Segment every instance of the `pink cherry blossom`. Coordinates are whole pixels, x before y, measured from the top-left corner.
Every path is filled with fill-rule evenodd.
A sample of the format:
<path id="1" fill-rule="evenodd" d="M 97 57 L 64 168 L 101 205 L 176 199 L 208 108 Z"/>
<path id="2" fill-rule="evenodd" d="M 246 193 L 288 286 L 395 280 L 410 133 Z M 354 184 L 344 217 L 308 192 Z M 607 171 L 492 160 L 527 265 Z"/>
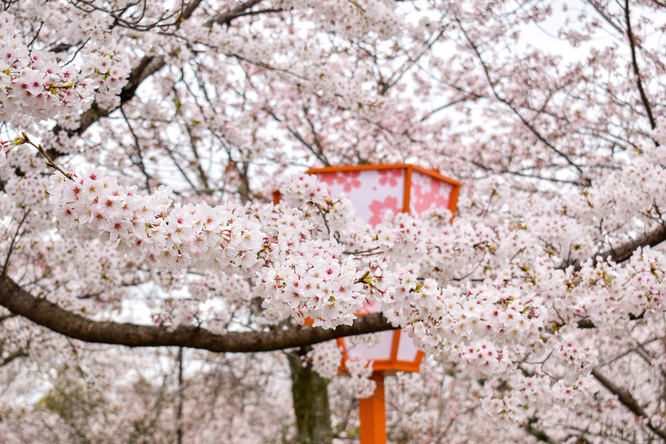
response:
<path id="1" fill-rule="evenodd" d="M 330 434 L 343 442 L 359 438 L 355 397 L 373 394 L 373 363 L 363 358 L 348 365 L 349 375 L 339 374 L 340 348 L 322 338 L 400 327 L 426 355 L 421 372 L 385 378 L 389 437 L 400 442 L 653 442 L 664 438 L 664 365 L 666 156 L 663 2 L 511 2 L 401 2 L 378 0 L 204 2 L 25 0 L 5 3 L 0 18 L 0 114 L 4 142 L 0 142 L 0 365 L 1 436 L 8 442 L 261 442 L 301 440 L 289 399 L 298 370 L 319 372 L 329 384 Z M 404 213 L 400 171 L 378 170 L 367 188 L 359 171 L 313 176 L 303 172 L 326 165 L 384 165 L 408 163 L 439 171 L 463 183 L 456 203 L 449 189 L 411 171 L 410 210 Z M 369 305 L 376 311 L 360 321 L 356 313 Z M 269 198 L 275 188 L 284 196 L 276 205 Z M 357 192 L 369 206 L 354 208 Z"/>

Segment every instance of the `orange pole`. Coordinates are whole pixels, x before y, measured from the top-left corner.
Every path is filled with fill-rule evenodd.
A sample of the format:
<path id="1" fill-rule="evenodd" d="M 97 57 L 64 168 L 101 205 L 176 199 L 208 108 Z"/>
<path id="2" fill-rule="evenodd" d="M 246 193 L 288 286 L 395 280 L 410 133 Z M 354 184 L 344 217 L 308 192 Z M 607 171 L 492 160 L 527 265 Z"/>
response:
<path id="1" fill-rule="evenodd" d="M 376 386 L 373 396 L 359 400 L 360 416 L 360 444 L 386 444 L 387 440 L 386 429 L 386 417 L 384 387 L 384 377 L 383 372 L 373 372 L 371 379 L 376 382 Z"/>
<path id="2" fill-rule="evenodd" d="M 404 189 L 403 196 L 404 194 L 403 201 L 403 207 L 402 212 L 409 213 L 410 209 L 411 185 L 412 173 L 412 169 L 413 168 L 409 167 L 405 169 L 405 180 Z"/>

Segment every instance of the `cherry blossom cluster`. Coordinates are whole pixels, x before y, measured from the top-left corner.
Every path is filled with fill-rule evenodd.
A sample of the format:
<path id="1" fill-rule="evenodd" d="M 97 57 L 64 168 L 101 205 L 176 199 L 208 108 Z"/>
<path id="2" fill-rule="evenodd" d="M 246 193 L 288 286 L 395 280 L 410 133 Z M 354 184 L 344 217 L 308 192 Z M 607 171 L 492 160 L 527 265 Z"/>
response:
<path id="1" fill-rule="evenodd" d="M 521 421 L 526 419 L 535 412 L 535 407 L 540 407 L 545 405 L 558 406 L 555 408 L 585 408 L 594 394 L 598 390 L 598 386 L 589 375 L 568 382 L 558 381 L 552 384 L 548 377 L 541 375 L 526 376 L 518 371 L 507 378 L 511 390 L 504 396 L 486 396 L 482 401 L 483 408 L 490 417 L 500 421 Z"/>
<path id="2" fill-rule="evenodd" d="M 9 180 L 5 185 L 5 190 L 10 197 L 18 202 L 22 202 L 25 206 L 36 207 L 46 204 L 47 198 L 45 191 L 49 183 L 49 179 L 45 177 L 33 176 L 22 177 L 24 178 L 15 177 Z"/>
<path id="3" fill-rule="evenodd" d="M 257 286 L 258 294 L 265 298 L 264 307 L 267 311 L 267 315 L 282 318 L 291 315 L 301 324 L 308 318 L 314 319 L 314 326 L 334 327 L 337 323 L 351 325 L 356 316 L 353 314 L 361 308 L 364 298 L 359 292 L 362 288 L 354 259 L 345 255 L 342 246 L 316 240 L 298 243 L 294 252 L 296 260 L 289 260 L 282 254 L 283 261 L 275 261 L 277 255 L 269 256 L 273 266 L 263 269 L 259 277 L 261 284 Z"/>
<path id="4" fill-rule="evenodd" d="M 502 373 L 528 355 L 539 356 L 547 348 L 557 351 L 547 357 L 544 365 L 556 366 L 559 377 L 566 381 L 584 374 L 598 362 L 591 336 L 587 338 L 565 327 L 587 317 L 601 329 L 625 329 L 632 316 L 650 316 L 663 310 L 662 282 L 663 254 L 645 249 L 633 257 L 628 267 L 619 269 L 605 262 L 585 262 L 580 270 L 555 268 L 556 261 L 543 253 L 551 245 L 576 244 L 574 218 L 563 213 L 558 222 L 542 223 L 558 204 L 542 207 L 530 202 L 518 222 L 509 218 L 492 227 L 457 220 L 448 228 L 432 234 L 432 219 L 421 220 L 409 215 L 388 216 L 374 231 L 353 218 L 353 211 L 347 200 L 329 198 L 325 186 L 308 175 L 289 182 L 283 187 L 283 203 L 254 210 L 238 206 L 172 205 L 169 190 L 162 188 L 150 196 L 135 196 L 136 188 L 120 186 L 116 180 L 90 172 L 81 179 L 56 178 L 50 193 L 61 225 L 115 242 L 122 251 L 132 251 L 156 261 L 162 268 L 208 267 L 231 273 L 257 273 L 253 293 L 262 297 L 266 317 L 278 320 L 291 316 L 301 323 L 311 317 L 316 325 L 328 328 L 351 322 L 365 301 L 377 299 L 390 322 L 403 326 L 421 348 L 445 361 L 463 364 L 475 375 L 488 376 Z M 459 254 L 467 254 L 467 268 L 455 267 L 443 273 L 450 278 L 461 272 L 484 278 L 486 282 L 444 286 L 427 275 L 440 276 L 439 270 L 453 263 Z M 616 176 L 630 182 L 645 171 L 631 165 Z M 198 313 L 195 303 L 178 318 L 186 323 Z M 588 194 L 571 201 L 571 208 L 584 208 Z M 627 292 L 623 285 L 631 281 L 636 291 Z M 533 227 L 539 227 L 539 240 L 534 242 Z M 436 248 L 439 253 L 436 260 L 429 253 Z M 364 252 L 380 253 L 364 256 Z"/>
<path id="5" fill-rule="evenodd" d="M 357 398 L 366 398 L 372 396 L 376 386 L 376 382 L 370 379 L 373 371 L 372 366 L 372 362 L 364 359 L 357 360 L 350 360 L 345 363 L 348 370 L 349 376 L 347 384 L 353 392 Z"/>
<path id="6" fill-rule="evenodd" d="M 116 310 L 121 310 L 123 298 L 131 293 L 130 285 L 135 285 L 141 282 L 136 276 L 132 276 L 129 271 L 136 268 L 139 264 L 130 257 L 121 253 L 111 244 L 95 239 L 76 240 L 71 238 L 66 240 L 56 238 L 48 242 L 32 246 L 43 258 L 44 267 L 64 267 L 68 269 L 67 281 L 59 288 L 48 295 L 49 300 L 58 303 L 62 306 L 74 311 L 85 312 L 94 311 L 98 303 L 104 303 Z M 49 276 L 43 282 L 57 285 L 64 276 Z"/>
<path id="7" fill-rule="evenodd" d="M 311 350 L 307 355 L 307 359 L 312 363 L 312 367 L 320 376 L 327 378 L 332 378 L 338 374 L 342 360 L 342 352 L 336 341 L 330 341 L 314 345 Z"/>
<path id="8" fill-rule="evenodd" d="M 279 2 L 283 8 L 306 7 L 306 11 L 310 10 L 316 20 L 331 30 L 339 33 L 348 38 L 357 38 L 369 32 L 374 32 L 383 40 L 400 34 L 401 26 L 401 21 L 394 8 L 390 3 L 384 0 L 363 0 L 342 3 L 335 1 L 310 1 L 303 3 L 290 0 L 283 0 Z"/>
<path id="9" fill-rule="evenodd" d="M 331 239 L 325 240 L 309 232 L 324 233 L 325 226 L 340 228 L 345 223 L 341 216 L 351 208 L 348 202 L 323 198 L 324 190 L 310 177 L 295 180 L 296 197 L 286 197 L 284 201 L 304 204 L 298 208 L 277 207 L 258 214 L 249 208 L 230 205 L 213 207 L 203 204 L 171 205 L 170 189 L 162 187 L 149 196 L 136 194 L 136 186 L 121 186 L 115 178 L 93 171 L 80 177 L 73 175 L 71 179 L 59 175 L 54 177 L 49 192 L 56 216 L 64 230 L 81 235 L 91 235 L 112 242 L 122 251 L 133 254 L 140 259 L 151 258 L 160 269 L 184 269 L 188 267 L 218 270 L 232 275 L 259 272 L 255 294 L 263 297 L 267 316 L 282 319 L 292 315 L 302 322 L 309 318 L 315 319 L 315 324 L 330 328 L 341 323 L 351 324 L 364 299 L 358 292 L 362 287 L 354 258 L 344 253 L 344 246 Z M 310 218 L 320 226 L 318 230 L 298 222 Z M 291 189 L 288 185 L 284 190 L 287 194 Z M 261 218 L 265 225 L 262 232 Z"/>
<path id="10" fill-rule="evenodd" d="M 226 303 L 233 304 L 241 304 L 249 301 L 254 297 L 247 279 L 241 276 L 231 275 L 221 273 L 217 273 L 207 270 L 200 278 L 192 280 L 188 282 L 188 292 L 191 297 L 199 301 L 204 302 L 216 299 L 217 296 L 223 295 Z"/>
<path id="11" fill-rule="evenodd" d="M 8 164 L 8 155 L 11 150 L 17 146 L 21 145 L 23 142 L 21 138 L 17 138 L 13 141 L 0 141 L 0 168 L 2 168 Z"/>
<path id="12" fill-rule="evenodd" d="M 124 85 L 130 68 L 128 60 L 121 49 L 106 50 L 102 47 L 86 48 L 75 65 L 68 66 L 54 54 L 44 50 L 29 49 L 15 26 L 13 16 L 5 11 L 0 16 L 0 42 L 3 49 L 0 55 L 0 119 L 9 121 L 16 115 L 29 115 L 38 120 L 61 116 L 64 127 L 76 127 L 79 111 L 87 109 L 96 95 L 104 106 L 110 106 L 118 101 L 117 96 Z"/>
<path id="13" fill-rule="evenodd" d="M 302 324 L 308 318 L 314 319 L 314 325 L 328 328 L 341 324 L 351 324 L 364 302 L 362 279 L 363 274 L 353 255 L 347 254 L 345 245 L 334 238 L 339 234 L 349 229 L 349 224 L 360 225 L 352 219 L 353 209 L 348 199 L 333 199 L 329 197 L 324 184 L 320 184 L 314 176 L 301 176 L 285 183 L 281 189 L 284 203 L 269 209 L 262 217 L 265 232 L 275 241 L 266 257 L 269 266 L 261 270 L 256 289 L 265 300 L 264 305 L 268 315 L 281 319 L 291 315 Z"/>
<path id="14" fill-rule="evenodd" d="M 113 176 L 104 176 L 98 171 L 93 171 L 80 178 L 74 175 L 73 180 L 60 176 L 54 177 L 53 184 L 49 191 L 56 216 L 64 228 L 80 234 L 95 235 L 114 243 L 123 251 L 132 252 L 141 257 L 151 257 L 159 267 L 167 268 L 197 266 L 244 274 L 258 266 L 258 252 L 262 249 L 264 239 L 253 216 L 244 207 L 211 207 L 205 204 L 171 206 L 170 190 L 162 186 L 149 196 L 137 195 L 135 186 L 123 187 Z"/>
<path id="15" fill-rule="evenodd" d="M 415 312 L 410 323 L 405 324 L 405 330 L 413 335 L 420 348 L 436 356 L 454 362 L 463 362 L 482 374 L 488 375 L 504 371 L 516 356 L 514 349 L 516 343 L 530 348 L 540 341 L 547 311 L 541 299 L 516 287 L 497 288 L 490 286 L 479 286 L 474 288 L 456 287 L 441 288 L 431 287 L 427 281 L 420 289 L 412 291 Z"/>

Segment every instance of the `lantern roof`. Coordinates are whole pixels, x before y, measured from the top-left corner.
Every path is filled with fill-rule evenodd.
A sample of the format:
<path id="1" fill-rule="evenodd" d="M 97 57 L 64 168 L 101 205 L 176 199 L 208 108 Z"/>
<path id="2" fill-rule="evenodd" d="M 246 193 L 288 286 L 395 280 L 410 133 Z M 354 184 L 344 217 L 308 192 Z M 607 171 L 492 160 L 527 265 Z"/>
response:
<path id="1" fill-rule="evenodd" d="M 411 164 L 363 164 L 365 165 L 345 166 L 333 166 L 317 168 L 312 168 L 307 171 L 308 174 L 315 174 L 337 172 L 350 172 L 372 170 L 405 169 L 408 170 L 417 171 L 424 174 L 459 187 L 462 184 L 458 181 L 442 175 L 437 169 L 429 169 Z"/>

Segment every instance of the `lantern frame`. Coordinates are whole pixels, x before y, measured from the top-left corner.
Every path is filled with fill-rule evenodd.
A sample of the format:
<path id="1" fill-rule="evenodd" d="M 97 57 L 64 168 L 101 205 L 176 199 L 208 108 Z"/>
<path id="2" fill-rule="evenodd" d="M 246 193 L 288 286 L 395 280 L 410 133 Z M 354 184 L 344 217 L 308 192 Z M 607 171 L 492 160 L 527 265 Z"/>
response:
<path id="1" fill-rule="evenodd" d="M 424 355 L 423 351 L 417 349 L 413 360 L 397 359 L 401 344 L 401 337 L 403 333 L 402 329 L 396 329 L 378 333 L 384 335 L 391 334 L 391 344 L 390 357 L 387 359 L 371 359 L 372 363 L 373 372 L 381 372 L 387 375 L 392 375 L 399 371 L 408 372 L 418 372 Z M 340 371 L 349 372 L 346 364 L 348 360 L 356 360 L 349 357 L 349 353 L 345 342 L 345 338 L 337 338 L 337 343 L 343 353 Z"/>
<path id="2" fill-rule="evenodd" d="M 306 174 L 322 174 L 342 172 L 355 172 L 373 170 L 380 170 L 401 169 L 405 169 L 405 177 L 403 193 L 403 205 L 402 212 L 410 212 L 412 172 L 417 171 L 433 178 L 451 185 L 452 189 L 449 199 L 449 204 L 448 208 L 454 216 L 455 214 L 461 183 L 455 180 L 442 175 L 437 169 L 427 169 L 416 165 L 408 164 L 385 164 L 381 165 L 367 164 L 369 165 L 345 166 L 341 166 L 317 168 L 312 168 L 306 171 Z"/>

